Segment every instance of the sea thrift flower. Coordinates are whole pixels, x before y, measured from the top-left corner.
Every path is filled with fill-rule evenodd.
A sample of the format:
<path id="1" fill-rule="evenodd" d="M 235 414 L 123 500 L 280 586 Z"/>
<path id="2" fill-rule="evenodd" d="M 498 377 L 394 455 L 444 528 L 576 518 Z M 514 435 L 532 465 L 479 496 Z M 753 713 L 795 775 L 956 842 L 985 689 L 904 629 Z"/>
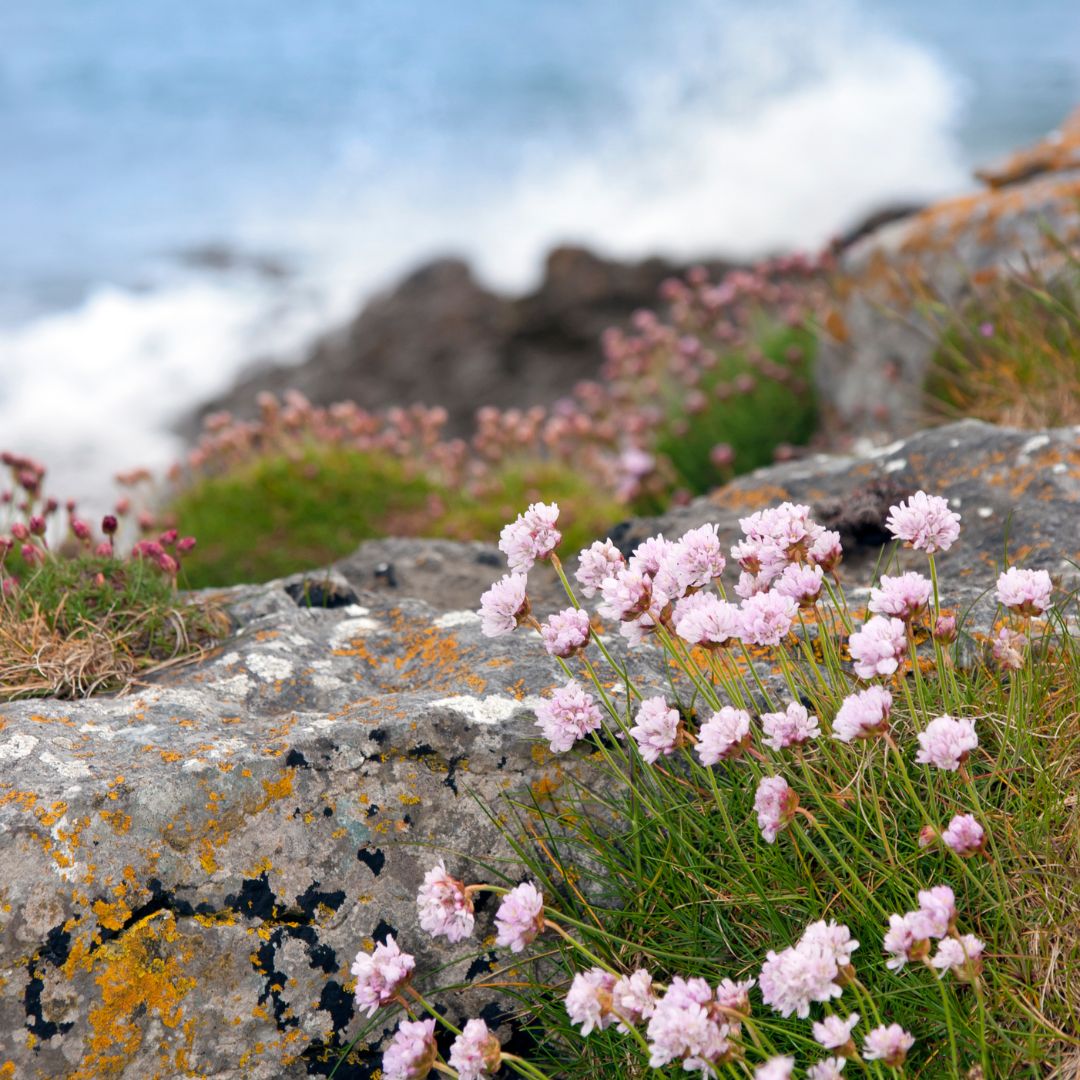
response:
<path id="1" fill-rule="evenodd" d="M 691 588 L 704 588 L 721 575 L 726 564 L 717 534 L 718 525 L 708 524 L 685 533 L 675 545 L 674 554 L 674 573 L 681 591 Z"/>
<path id="2" fill-rule="evenodd" d="M 509 947 L 513 953 L 519 953 L 534 940 L 543 928 L 544 920 L 544 901 L 542 893 L 530 882 L 525 882 L 510 890 L 503 898 L 495 917 L 497 933 L 496 944 L 503 947 Z"/>
<path id="3" fill-rule="evenodd" d="M 400 949 L 393 935 L 388 935 L 384 943 L 377 944 L 372 953 L 360 952 L 354 961 L 350 971 L 358 980 L 354 994 L 358 1010 L 366 1010 L 369 1017 L 380 1007 L 390 1002 L 410 977 L 415 967 L 415 959 Z"/>
<path id="4" fill-rule="evenodd" d="M 744 1018 L 749 1017 L 751 1009 L 750 1005 L 749 992 L 755 984 L 755 979 L 743 980 L 737 982 L 725 977 L 715 988 L 714 997 L 717 1004 L 725 1011 L 725 1015 L 736 1014 L 731 1019 L 732 1024 L 737 1023 L 738 1018 Z"/>
<path id="5" fill-rule="evenodd" d="M 712 714 L 700 727 L 696 752 L 703 765 L 710 766 L 717 764 L 721 760 L 734 758 L 750 744 L 750 716 L 748 712 L 730 707 L 724 707 Z"/>
<path id="6" fill-rule="evenodd" d="M 998 577 L 996 592 L 997 598 L 1001 604 L 1025 616 L 1041 615 L 1051 606 L 1050 601 L 1053 586 L 1049 574 L 1044 570 L 1034 570 L 1011 567 Z"/>
<path id="7" fill-rule="evenodd" d="M 713 1066 L 731 1052 L 732 1045 L 727 1038 L 731 1028 L 715 1016 L 710 988 L 703 978 L 687 980 L 677 976 L 672 978 L 665 996 L 658 1002 L 648 1025 L 647 1034 L 650 1046 L 650 1066 L 661 1069 L 672 1061 L 681 1060 L 686 1071 L 701 1070 L 703 1076 L 715 1075 Z"/>
<path id="8" fill-rule="evenodd" d="M 919 911 L 926 917 L 930 936 L 936 938 L 944 937 L 952 929 L 957 917 L 953 890 L 948 886 L 942 885 L 918 891 Z"/>
<path id="9" fill-rule="evenodd" d="M 496 637 L 511 633 L 529 614 L 530 607 L 526 593 L 527 579 L 523 574 L 512 573 L 503 577 L 482 594 L 480 613 L 482 621 L 482 631 L 485 636 Z"/>
<path id="10" fill-rule="evenodd" d="M 896 1023 L 886 1026 L 880 1026 L 870 1031 L 866 1036 L 863 1043 L 863 1057 L 867 1060 L 880 1060 L 885 1064 L 895 1068 L 904 1063 L 908 1050 L 914 1045 L 915 1039 Z"/>
<path id="11" fill-rule="evenodd" d="M 1026 635 L 1011 630 L 1007 627 L 1002 627 L 993 642 L 992 649 L 992 655 L 999 666 L 1005 670 L 1018 670 L 1024 666 L 1024 651 L 1028 643 Z"/>
<path id="12" fill-rule="evenodd" d="M 613 1008 L 620 1019 L 618 1029 L 625 1032 L 627 1024 L 635 1025 L 652 1016 L 656 1007 L 656 999 L 653 989 L 651 975 L 643 969 L 638 969 L 630 975 L 618 979 L 612 991 Z"/>
<path id="13" fill-rule="evenodd" d="M 861 1016 L 857 1013 L 851 1013 L 845 1021 L 837 1016 L 830 1016 L 819 1022 L 814 1022 L 812 1026 L 813 1037 L 823 1048 L 837 1050 L 849 1047 L 854 1050 L 852 1043 L 852 1031 L 859 1022 Z"/>
<path id="14" fill-rule="evenodd" d="M 850 929 L 845 925 L 831 921 L 820 920 L 807 926 L 799 942 L 799 947 L 819 947 L 831 955 L 840 971 L 850 966 L 852 953 L 859 947 L 859 942 L 851 937 Z"/>
<path id="15" fill-rule="evenodd" d="M 792 1080 L 794 1073 L 795 1059 L 790 1056 L 774 1056 L 761 1065 L 755 1068 L 754 1075 L 755 1080 Z"/>
<path id="16" fill-rule="evenodd" d="M 792 599 L 801 607 L 809 607 L 815 603 L 823 586 L 824 575 L 821 567 L 793 564 L 786 568 L 774 584 L 775 591 Z"/>
<path id="17" fill-rule="evenodd" d="M 955 815 L 941 835 L 941 840 L 953 851 L 962 857 L 969 857 L 978 853 L 985 845 L 986 837 L 984 829 L 971 814 Z"/>
<path id="18" fill-rule="evenodd" d="M 648 610 L 652 600 L 651 581 L 636 570 L 628 567 L 603 580 L 601 587 L 602 601 L 598 608 L 599 613 L 605 617 L 620 620 L 632 619 Z"/>
<path id="19" fill-rule="evenodd" d="M 457 943 L 470 935 L 474 927 L 473 903 L 462 882 L 447 873 L 442 859 L 436 865 L 427 871 L 417 897 L 420 927 L 433 936 L 444 936 L 452 943 Z"/>
<path id="20" fill-rule="evenodd" d="M 949 644 L 957 638 L 957 621 L 954 615 L 943 613 L 936 618 L 933 630 L 933 638 L 942 644 Z"/>
<path id="21" fill-rule="evenodd" d="M 836 982 L 839 972 L 835 957 L 831 951 L 814 942 L 809 942 L 790 947 L 778 953 L 770 950 L 762 967 L 758 982 L 764 1002 L 785 1018 L 795 1014 L 802 1019 L 808 1018 L 810 1003 L 827 1001 L 842 994 L 842 987 Z"/>
<path id="22" fill-rule="evenodd" d="M 591 631 L 589 615 L 585 611 L 571 607 L 550 616 L 540 629 L 546 651 L 552 656 L 566 659 L 583 649 L 589 641 Z"/>
<path id="23" fill-rule="evenodd" d="M 579 568 L 574 576 L 582 587 L 583 594 L 587 597 L 592 598 L 600 588 L 604 580 L 623 568 L 626 563 L 621 553 L 608 538 L 603 541 L 596 541 L 589 548 L 582 550 L 579 556 Z"/>
<path id="24" fill-rule="evenodd" d="M 765 736 L 764 740 L 765 744 L 778 751 L 789 747 L 801 745 L 811 739 L 817 738 L 820 733 L 817 717 L 808 715 L 808 711 L 800 702 L 791 702 L 784 712 L 764 713 L 760 718 Z"/>
<path id="25" fill-rule="evenodd" d="M 721 599 L 712 593 L 696 593 L 679 601 L 673 613 L 675 632 L 690 644 L 711 648 L 723 647 L 739 639 L 741 631 L 741 614 L 737 606 Z"/>
<path id="26" fill-rule="evenodd" d="M 382 1076 L 387 1080 L 422 1080 L 429 1075 L 437 1056 L 437 1050 L 434 1037 L 435 1020 L 429 1019 L 420 1021 L 402 1020 L 393 1038 L 383 1055 L 382 1064 Z"/>
<path id="27" fill-rule="evenodd" d="M 662 697 L 651 697 L 643 701 L 637 713 L 635 726 L 630 729 L 630 734 L 637 744 L 642 757 L 649 763 L 655 763 L 660 756 L 672 754 L 677 746 L 678 738 L 679 714 L 677 710 L 668 706 Z"/>
<path id="28" fill-rule="evenodd" d="M 535 561 L 544 559 L 551 555 L 561 541 L 561 534 L 556 527 L 560 511 L 556 504 L 534 503 L 512 523 L 505 525 L 501 532 L 499 547 L 506 554 L 510 571 L 517 573 L 525 573 L 533 566 Z"/>
<path id="29" fill-rule="evenodd" d="M 847 1062 L 846 1058 L 833 1056 L 825 1059 L 811 1066 L 806 1072 L 806 1080 L 843 1080 L 842 1073 Z"/>
<path id="30" fill-rule="evenodd" d="M 890 675 L 896 671 L 907 647 L 905 624 L 899 619 L 874 616 L 864 624 L 861 630 L 854 633 L 849 638 L 848 647 L 853 660 L 856 673 L 863 679 Z"/>
<path id="31" fill-rule="evenodd" d="M 798 612 L 798 606 L 792 598 L 773 592 L 759 593 L 744 600 L 742 607 L 742 640 L 749 644 L 764 645 L 778 645 L 789 632 Z"/>
<path id="32" fill-rule="evenodd" d="M 916 762 L 924 764 L 930 764 L 947 771 L 956 771 L 978 745 L 973 719 L 956 719 L 945 714 L 932 720 L 924 731 L 918 734 L 917 738 L 921 748 L 916 755 Z"/>
<path id="33" fill-rule="evenodd" d="M 891 970 L 900 971 L 907 962 L 924 958 L 928 954 L 932 927 L 924 913 L 919 910 L 901 915 L 892 913 L 889 917 L 889 928 L 884 937 L 883 948 L 890 958 L 885 965 Z"/>
<path id="34" fill-rule="evenodd" d="M 616 976 L 599 968 L 595 967 L 575 975 L 565 1000 L 565 1007 L 572 1024 L 581 1026 L 581 1036 L 587 1036 L 594 1030 L 603 1030 L 617 1019 L 612 1012 L 614 988 L 616 984 Z"/>
<path id="35" fill-rule="evenodd" d="M 461 1033 L 451 1045 L 448 1060 L 449 1065 L 458 1072 L 459 1080 L 481 1080 L 495 1075 L 501 1066 L 501 1046 L 498 1039 L 488 1028 L 483 1019 L 471 1019 L 465 1025 Z"/>
<path id="36" fill-rule="evenodd" d="M 628 562 L 628 568 L 651 578 L 655 577 L 665 565 L 672 554 L 675 544 L 660 535 L 644 539 L 633 551 Z"/>
<path id="37" fill-rule="evenodd" d="M 832 734 L 835 739 L 849 743 L 855 740 L 874 737 L 887 729 L 892 703 L 892 696 L 888 690 L 876 685 L 850 695 L 844 699 L 833 723 Z"/>
<path id="38" fill-rule="evenodd" d="M 109 514 L 103 517 L 101 525 L 103 533 L 107 536 L 112 536 L 117 532 L 118 526 L 118 522 L 116 516 Z"/>
<path id="39" fill-rule="evenodd" d="M 764 777 L 759 783 L 755 796 L 755 809 L 759 826 L 766 842 L 773 843 L 779 833 L 792 819 L 798 806 L 798 797 L 783 777 Z"/>
<path id="40" fill-rule="evenodd" d="M 575 680 L 570 680 L 566 685 L 555 690 L 551 698 L 543 701 L 536 707 L 537 725 L 548 740 L 551 752 L 560 753 L 568 751 L 578 739 L 601 728 L 602 714 L 593 697 Z"/>
<path id="41" fill-rule="evenodd" d="M 815 537 L 810 547 L 808 554 L 810 561 L 827 573 L 834 571 L 841 561 L 843 553 L 840 534 L 834 531 L 822 529 Z"/>
<path id="42" fill-rule="evenodd" d="M 950 510 L 946 499 L 920 491 L 891 509 L 885 525 L 893 535 L 915 549 L 925 551 L 929 554 L 939 551 L 947 551 L 959 536 L 960 515 Z"/>
<path id="43" fill-rule="evenodd" d="M 935 954 L 930 961 L 931 965 L 939 971 L 941 978 L 951 970 L 960 982 L 970 982 L 982 971 L 982 955 L 986 945 L 974 935 L 968 934 L 958 939 L 950 937 L 942 939 Z"/>
<path id="44" fill-rule="evenodd" d="M 882 575 L 878 587 L 872 589 L 868 606 L 872 612 L 909 621 L 928 605 L 932 592 L 932 583 L 920 574 L 911 572 L 898 576 Z"/>

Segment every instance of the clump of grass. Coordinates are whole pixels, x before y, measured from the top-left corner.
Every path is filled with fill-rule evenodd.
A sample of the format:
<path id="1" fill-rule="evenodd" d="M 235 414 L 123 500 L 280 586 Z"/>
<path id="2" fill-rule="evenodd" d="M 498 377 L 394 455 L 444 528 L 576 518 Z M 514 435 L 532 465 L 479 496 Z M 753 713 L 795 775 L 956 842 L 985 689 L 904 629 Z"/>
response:
<path id="1" fill-rule="evenodd" d="M 104 517 L 100 537 L 95 537 L 89 523 L 78 515 L 74 502 L 66 505 L 66 525 L 59 525 L 59 503 L 42 495 L 45 469 L 31 459 L 8 453 L 2 459 L 9 469 L 14 485 L 0 495 L 6 518 L 0 540 L 0 701 L 39 696 L 70 698 L 126 689 L 137 676 L 199 653 L 229 630 L 228 618 L 212 603 L 181 597 L 176 588 L 182 557 L 194 548 L 194 538 L 180 538 L 175 529 L 136 541 L 125 555 L 117 550 L 120 522 L 114 514 Z M 142 515 L 143 533 L 152 532 L 152 518 Z"/>
<path id="2" fill-rule="evenodd" d="M 754 516 L 731 554 L 745 569 L 733 605 L 720 581 L 723 559 L 715 531 L 704 526 L 676 541 L 648 540 L 626 566 L 610 552 L 584 556 L 576 579 L 590 588 L 606 573 L 600 621 L 559 616 L 542 625 L 529 609 L 520 579 L 508 575 L 481 600 L 486 634 L 538 631 L 569 681 L 537 714 L 553 753 L 579 742 L 589 753 L 585 775 L 490 810 L 529 873 L 480 857 L 464 880 L 432 868 L 418 897 L 422 926 L 455 941 L 472 931 L 472 898 L 484 891 L 501 896 L 495 945 L 514 949 L 484 980 L 520 1000 L 518 1020 L 533 1041 L 527 1057 L 493 1052 L 507 1072 L 537 1080 L 699 1075 L 773 1078 L 857 1076 L 925 1077 L 1070 1076 L 1080 1053 L 1080 650 L 1075 636 L 1076 594 L 1057 591 L 1046 572 L 1013 569 L 997 578 L 997 606 L 968 623 L 945 606 L 961 583 L 939 578 L 934 554 L 956 541 L 958 521 L 945 502 L 919 493 L 889 515 L 892 535 L 925 553 L 927 574 L 899 575 L 888 551 L 866 611 L 847 600 L 838 566 L 839 541 L 790 504 Z M 357 1000 L 396 1009 L 459 1030 L 416 979 L 389 942 L 357 960 Z M 387 1078 L 456 1072 L 455 1049 L 443 1061 L 426 1028 L 404 1020 L 383 1062 Z M 555 554 L 552 507 L 527 514 L 504 549 L 519 572 L 536 559 L 552 559 L 576 608 L 579 601 Z M 633 665 L 605 625 L 652 644 Z M 831 1017 L 853 1029 L 832 1044 L 811 1025 Z"/>
<path id="3" fill-rule="evenodd" d="M 1061 426 L 1080 423 L 1080 258 L 1060 244 L 1060 266 L 1052 273 L 1031 268 L 1009 274 L 977 288 L 971 300 L 957 310 L 942 312 L 943 330 L 927 383 L 928 404 L 932 415 L 949 419 L 969 417 L 1021 427 Z"/>

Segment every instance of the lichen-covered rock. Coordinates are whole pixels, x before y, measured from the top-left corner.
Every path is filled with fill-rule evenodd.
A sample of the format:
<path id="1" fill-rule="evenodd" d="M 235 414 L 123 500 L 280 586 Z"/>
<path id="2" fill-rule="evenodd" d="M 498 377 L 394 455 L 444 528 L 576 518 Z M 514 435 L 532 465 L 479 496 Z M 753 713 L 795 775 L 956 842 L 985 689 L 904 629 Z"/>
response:
<path id="1" fill-rule="evenodd" d="M 0 834 L 5 870 L 0 886 L 0 1078 L 104 1080 L 291 1078 L 329 1074 L 344 1043 L 361 1029 L 352 1004 L 349 968 L 358 949 L 391 931 L 418 957 L 420 977 L 453 960 L 442 980 L 484 981 L 490 962 L 491 906 L 480 912 L 476 949 L 440 947 L 419 931 L 413 897 L 423 873 L 440 853 L 461 874 L 506 856 L 486 811 L 499 812 L 501 796 L 529 785 L 541 792 L 584 761 L 572 754 L 555 760 L 536 742 L 532 706 L 560 678 L 531 633 L 486 640 L 472 608 L 480 591 L 504 571 L 494 548 L 429 541 L 381 541 L 365 545 L 336 569 L 228 594 L 238 633 L 204 660 L 166 673 L 127 697 L 76 702 L 36 701 L 0 707 Z M 867 585 L 880 549 L 887 506 L 918 486 L 950 496 L 964 518 L 960 544 L 940 559 L 947 600 L 956 581 L 985 589 L 1008 544 L 1011 558 L 1068 579 L 1080 551 L 1080 432 L 1074 428 L 1035 434 L 970 422 L 925 432 L 864 457 L 813 458 L 759 471 L 659 520 L 625 524 L 612 534 L 626 548 L 660 528 L 669 536 L 706 521 L 718 521 L 726 543 L 735 539 L 739 516 L 785 499 L 809 502 L 847 537 L 846 583 Z M 496 1021 L 501 1001 L 485 988 L 438 1001 L 457 1019 L 466 1007 Z M 337 1077 L 347 1080 L 372 1076 L 376 1058 L 363 1051 Z M 535 591 L 541 615 L 559 602 L 538 566 Z M 633 661 L 636 676 L 651 669 L 645 650 Z"/>
<path id="2" fill-rule="evenodd" d="M 815 369 L 829 434 L 845 433 L 881 441 L 914 430 L 923 420 L 922 389 L 938 335 L 933 310 L 939 304 L 956 305 L 977 281 L 1029 262 L 1051 272 L 1061 262 L 1060 243 L 1075 245 L 1080 238 L 1080 111 L 1076 111 L 1052 136 L 978 176 L 988 186 L 976 192 L 940 202 L 864 236 L 841 253 L 833 283 L 831 309 L 823 321 L 827 332 Z"/>

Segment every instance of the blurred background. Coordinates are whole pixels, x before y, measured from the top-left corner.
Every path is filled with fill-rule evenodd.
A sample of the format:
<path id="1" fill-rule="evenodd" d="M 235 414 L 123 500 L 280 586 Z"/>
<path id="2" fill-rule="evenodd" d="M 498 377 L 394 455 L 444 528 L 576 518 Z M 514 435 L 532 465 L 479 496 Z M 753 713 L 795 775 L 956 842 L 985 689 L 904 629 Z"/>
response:
<path id="1" fill-rule="evenodd" d="M 550 247 L 569 241 L 615 257 L 742 258 L 820 244 L 873 210 L 964 189 L 972 167 L 1051 129 L 1080 98 L 1080 6 L 1072 0 L 881 0 L 760 2 L 607 0 L 244 0 L 147 3 L 141 0 L 38 0 L 0 5 L 0 421 L 3 444 L 46 459 L 54 492 L 97 496 L 117 468 L 166 465 L 182 447 L 170 426 L 178 416 L 226 388 L 254 359 L 299 357 L 308 340 L 354 315 L 365 298 L 434 254 L 468 257 L 482 282 L 505 291 L 530 288 Z"/>

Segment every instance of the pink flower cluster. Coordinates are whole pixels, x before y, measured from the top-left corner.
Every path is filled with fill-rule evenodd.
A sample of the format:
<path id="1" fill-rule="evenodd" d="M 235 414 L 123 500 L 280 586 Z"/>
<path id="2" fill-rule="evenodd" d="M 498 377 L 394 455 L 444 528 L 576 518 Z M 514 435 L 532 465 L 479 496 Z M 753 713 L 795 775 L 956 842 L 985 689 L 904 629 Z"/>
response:
<path id="1" fill-rule="evenodd" d="M 699 728 L 696 752 L 703 765 L 712 766 L 723 760 L 733 759 L 750 744 L 750 714 L 744 710 L 724 706 L 719 711 L 712 713 Z"/>
<path id="2" fill-rule="evenodd" d="M 500 535 L 499 546 L 507 557 L 508 565 L 512 573 L 527 573 L 537 561 L 547 558 L 554 553 L 562 538 L 557 526 L 560 508 L 555 504 L 534 503 L 512 523 L 505 525 Z"/>
<path id="3" fill-rule="evenodd" d="M 832 726 L 832 737 L 847 744 L 855 740 L 872 738 L 887 730 L 892 704 L 892 694 L 882 686 L 874 685 L 864 690 L 855 692 L 844 699 Z"/>
<path id="4" fill-rule="evenodd" d="M 355 958 L 351 970 L 357 981 L 354 993 L 357 1007 L 371 1016 L 382 1006 L 390 1002 L 410 978 L 415 966 L 414 958 L 400 949 L 393 935 L 388 935 L 384 943 L 377 944 L 372 953 L 361 952 Z"/>
<path id="5" fill-rule="evenodd" d="M 932 554 L 938 551 L 947 551 L 958 538 L 960 530 L 960 515 L 951 510 L 946 499 L 918 491 L 907 500 L 891 508 L 886 525 L 893 536 L 915 549 Z"/>
<path id="6" fill-rule="evenodd" d="M 785 1018 L 794 1014 L 803 1019 L 809 1016 L 810 1005 L 814 1002 L 825 1002 L 841 996 L 853 953 L 859 945 L 845 925 L 830 921 L 820 921 L 809 925 L 797 943 L 779 953 L 769 950 L 758 980 L 764 1002 L 771 1008 Z"/>
<path id="7" fill-rule="evenodd" d="M 1010 567 L 998 576 L 996 590 L 997 599 L 1003 605 L 1024 616 L 1038 616 L 1046 612 L 1051 606 L 1052 582 L 1048 573 L 1044 570 L 1032 570 Z"/>
<path id="8" fill-rule="evenodd" d="M 452 943 L 459 942 L 472 934 L 475 922 L 473 902 L 463 883 L 447 873 L 442 859 L 427 872 L 417 898 L 420 927 L 433 936 L 444 936 Z"/>
<path id="9" fill-rule="evenodd" d="M 555 690 L 550 699 L 543 700 L 536 708 L 536 723 L 548 740 L 551 752 L 560 753 L 570 750 L 577 741 L 593 731 L 599 730 L 602 724 L 602 714 L 593 697 L 575 680 L 571 680 L 562 687 Z"/>
<path id="10" fill-rule="evenodd" d="M 586 611 L 570 607 L 550 616 L 541 628 L 541 634 L 545 649 L 551 656 L 566 659 L 583 650 L 588 643 L 591 633 L 590 619 Z"/>
<path id="11" fill-rule="evenodd" d="M 520 953 L 540 934 L 544 924 L 544 899 L 542 893 L 530 882 L 525 882 L 510 890 L 503 898 L 495 917 L 496 931 L 496 944 L 502 947 L 509 947 L 513 953 Z"/>
<path id="12" fill-rule="evenodd" d="M 897 618 L 887 618 L 875 615 L 861 629 L 850 636 L 848 646 L 853 660 L 856 673 L 863 679 L 870 679 L 876 676 L 888 676 L 896 672 L 907 647 L 905 623 Z"/>
<path id="13" fill-rule="evenodd" d="M 917 737 L 920 747 L 915 759 L 918 763 L 933 765 L 946 771 L 957 771 L 973 750 L 977 748 L 978 742 L 974 721 L 968 718 L 953 718 L 947 714 L 933 719 Z"/>
<path id="14" fill-rule="evenodd" d="M 872 612 L 909 622 L 928 606 L 932 593 L 932 583 L 922 575 L 912 572 L 896 576 L 882 575 L 877 587 L 872 588 L 868 608 Z"/>
<path id="15" fill-rule="evenodd" d="M 680 717 L 677 710 L 670 707 L 662 697 L 649 697 L 642 702 L 636 715 L 636 723 L 630 730 L 630 735 L 634 738 L 643 759 L 651 764 L 655 763 L 660 757 L 672 754 L 678 746 Z"/>
<path id="16" fill-rule="evenodd" d="M 735 1048 L 730 1039 L 739 1032 L 738 1013 L 742 1012 L 746 991 L 751 984 L 737 984 L 726 982 L 714 991 L 704 979 L 674 976 L 663 996 L 656 1004 L 647 1028 L 651 1067 L 659 1069 L 673 1062 L 681 1062 L 684 1071 L 700 1070 L 703 1076 L 715 1076 L 716 1067 L 729 1058 Z"/>
<path id="17" fill-rule="evenodd" d="M 760 830 L 766 843 L 773 843 L 781 830 L 792 820 L 798 808 L 798 796 L 783 777 L 762 777 L 756 791 L 754 805 Z"/>
<path id="18" fill-rule="evenodd" d="M 482 633 L 489 637 L 496 637 L 511 633 L 529 616 L 530 607 L 526 592 L 527 580 L 524 574 L 512 573 L 503 577 L 482 594 L 480 612 L 482 623 Z"/>
<path id="19" fill-rule="evenodd" d="M 448 1064 L 458 1072 L 458 1080 L 482 1080 L 486 1077 L 493 1077 L 501 1067 L 502 1049 L 497 1037 L 491 1033 L 483 1019 L 476 1018 L 469 1020 L 451 1046 L 448 1058 Z"/>
<path id="20" fill-rule="evenodd" d="M 430 1019 L 416 1021 L 402 1020 L 384 1053 L 382 1063 L 382 1074 L 385 1080 L 422 1080 L 429 1075 L 438 1054 L 434 1036 L 435 1020 Z"/>
<path id="21" fill-rule="evenodd" d="M 947 886 L 938 886 L 918 892 L 919 907 L 902 915 L 892 914 L 889 918 L 889 928 L 884 937 L 884 950 L 889 957 L 886 967 L 899 972 L 908 962 L 927 959 L 931 940 L 944 938 L 954 929 L 957 916 L 953 891 Z"/>
<path id="22" fill-rule="evenodd" d="M 809 714 L 805 706 L 798 702 L 791 702 L 783 712 L 763 713 L 760 718 L 765 735 L 764 742 L 773 749 L 778 751 L 792 747 L 796 747 L 818 737 L 820 730 L 817 717 Z"/>

